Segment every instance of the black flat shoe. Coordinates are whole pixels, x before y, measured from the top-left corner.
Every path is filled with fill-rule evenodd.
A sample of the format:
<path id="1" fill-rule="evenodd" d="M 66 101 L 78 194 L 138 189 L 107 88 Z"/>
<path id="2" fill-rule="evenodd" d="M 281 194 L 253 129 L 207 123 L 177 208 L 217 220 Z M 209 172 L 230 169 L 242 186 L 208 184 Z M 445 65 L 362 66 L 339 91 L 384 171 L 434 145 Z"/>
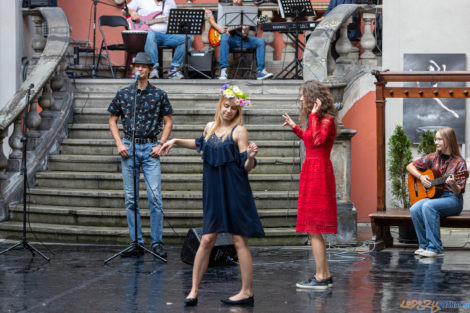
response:
<path id="1" fill-rule="evenodd" d="M 185 306 L 193 306 L 197 305 L 198 301 L 198 300 L 197 296 L 196 298 L 185 298 L 184 301 Z"/>
<path id="2" fill-rule="evenodd" d="M 225 303 L 223 304 L 234 305 L 253 305 L 254 303 L 254 296 L 251 296 L 251 297 L 238 300 L 232 300 L 228 298 L 222 299 L 221 302 Z"/>

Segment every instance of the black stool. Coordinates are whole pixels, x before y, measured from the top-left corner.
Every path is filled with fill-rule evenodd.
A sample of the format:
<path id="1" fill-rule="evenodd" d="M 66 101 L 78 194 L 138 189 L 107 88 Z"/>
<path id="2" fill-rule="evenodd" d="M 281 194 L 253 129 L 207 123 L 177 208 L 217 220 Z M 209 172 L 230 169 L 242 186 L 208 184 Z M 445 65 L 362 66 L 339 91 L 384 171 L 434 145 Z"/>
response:
<path id="1" fill-rule="evenodd" d="M 229 52 L 233 54 L 240 54 L 235 71 L 233 78 L 237 78 L 239 70 L 241 74 L 239 78 L 243 78 L 248 77 L 249 80 L 255 78 L 257 65 L 256 58 L 256 48 L 230 48 Z M 251 54 L 251 61 L 247 64 L 243 64 L 244 59 L 243 54 Z"/>
<path id="2" fill-rule="evenodd" d="M 166 49 L 171 49 L 172 51 L 172 56 L 173 56 L 175 49 L 174 47 L 162 45 L 159 45 L 158 48 L 158 61 L 159 65 L 157 71 L 158 69 L 159 77 L 162 78 L 163 78 L 163 73 L 164 69 L 169 69 L 171 68 L 171 64 L 170 63 L 170 67 L 164 67 L 163 62 L 163 50 Z"/>

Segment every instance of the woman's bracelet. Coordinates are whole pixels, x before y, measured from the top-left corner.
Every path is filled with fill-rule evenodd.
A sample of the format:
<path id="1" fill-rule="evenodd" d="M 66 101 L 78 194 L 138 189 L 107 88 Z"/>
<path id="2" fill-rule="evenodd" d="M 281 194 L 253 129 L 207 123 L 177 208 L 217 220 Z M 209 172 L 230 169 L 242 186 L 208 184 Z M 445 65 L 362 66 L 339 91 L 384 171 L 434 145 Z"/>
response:
<path id="1" fill-rule="evenodd" d="M 420 174 L 418 178 L 418 179 L 422 179 L 420 178 L 424 175 Z"/>

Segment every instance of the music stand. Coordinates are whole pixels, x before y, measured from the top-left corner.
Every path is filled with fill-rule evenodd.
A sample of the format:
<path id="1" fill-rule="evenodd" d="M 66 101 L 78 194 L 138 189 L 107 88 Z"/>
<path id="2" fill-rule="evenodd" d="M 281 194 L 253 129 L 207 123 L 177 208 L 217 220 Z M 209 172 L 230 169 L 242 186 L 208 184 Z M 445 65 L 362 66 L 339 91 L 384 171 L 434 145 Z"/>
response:
<path id="1" fill-rule="evenodd" d="M 223 6 L 219 4 L 218 7 L 218 15 L 217 24 L 223 26 L 227 26 L 230 28 L 238 26 L 244 26 L 257 27 L 258 15 L 258 8 L 253 6 Z M 242 64 L 243 60 L 243 54 L 241 54 L 239 59 L 238 64 Z M 245 38 L 241 37 L 241 42 L 240 49 L 243 50 L 243 42 Z M 238 70 L 238 65 L 236 70 L 235 75 Z"/>
<path id="2" fill-rule="evenodd" d="M 169 17 L 167 30 L 167 34 L 185 34 L 185 55 L 183 67 L 184 78 L 187 79 L 189 69 L 193 70 L 197 72 L 210 80 L 211 77 L 200 71 L 189 64 L 188 41 L 189 35 L 195 35 L 202 34 L 202 29 L 204 21 L 204 9 L 190 10 L 192 9 L 171 9 Z"/>
<path id="3" fill-rule="evenodd" d="M 311 4 L 310 0 L 278 0 L 278 3 L 280 10 L 282 18 L 290 17 L 294 17 L 296 25 L 294 34 L 295 50 L 295 59 L 286 66 L 281 72 L 276 75 L 275 79 L 281 78 L 285 79 L 294 69 L 295 73 L 292 78 L 296 79 L 300 79 L 303 77 L 299 75 L 303 72 L 303 66 L 298 54 L 299 46 L 299 41 L 298 37 L 299 33 L 299 28 L 298 21 L 299 17 L 311 16 L 315 16 L 315 12 Z M 288 35 L 289 39 L 291 37 Z"/>

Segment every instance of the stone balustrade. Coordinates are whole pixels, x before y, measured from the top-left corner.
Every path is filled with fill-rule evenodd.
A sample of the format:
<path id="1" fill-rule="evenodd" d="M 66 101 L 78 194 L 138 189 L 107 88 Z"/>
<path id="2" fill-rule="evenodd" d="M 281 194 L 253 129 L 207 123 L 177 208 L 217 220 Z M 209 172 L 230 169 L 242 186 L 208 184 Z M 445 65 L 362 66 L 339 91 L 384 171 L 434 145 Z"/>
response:
<path id="1" fill-rule="evenodd" d="M 374 66 L 378 64 L 377 56 L 372 52 L 376 44 L 372 24 L 377 14 L 381 12 L 381 7 L 362 5 L 341 5 L 332 10 L 318 26 L 314 31 L 305 32 L 305 37 L 312 33 L 312 42 L 307 45 L 304 59 L 308 59 L 306 72 L 304 76 L 307 79 L 317 78 L 324 81 L 329 75 L 334 80 L 344 75 L 353 68 L 359 66 Z M 275 73 L 279 72 L 282 68 L 294 59 L 295 51 L 293 42 L 283 33 L 282 38 L 283 44 L 278 44 L 275 39 L 278 35 L 274 32 L 263 32 L 258 28 L 259 32 L 266 43 L 265 61 L 267 69 Z M 353 13 L 358 13 L 364 22 L 364 31 L 357 47 L 351 43 L 347 36 L 347 27 L 352 21 Z M 293 18 L 282 19 L 280 15 L 278 5 L 273 3 L 264 3 L 259 6 L 260 15 L 267 16 L 267 22 L 278 22 L 287 21 L 292 22 Z M 210 14 L 206 14 L 205 23 L 201 39 L 193 38 L 194 46 L 198 47 L 203 46 L 202 50 L 212 49 L 208 40 L 208 34 L 210 26 L 209 20 Z M 217 10 L 217 3 L 187 3 L 178 5 L 179 8 Z M 311 2 L 315 11 L 325 11 L 329 2 Z M 336 60 L 331 56 L 331 48 L 333 44 L 339 56 Z M 311 21 L 316 18 L 312 16 L 302 19 Z M 243 5 L 252 5 L 250 2 Z"/>
<path id="2" fill-rule="evenodd" d="M 28 181 L 31 182 L 36 172 L 45 167 L 48 155 L 54 153 L 71 111 L 73 95 L 71 85 L 65 73 L 66 65 L 64 58 L 70 38 L 70 31 L 67 18 L 60 8 L 44 8 L 30 10 L 23 9 L 24 30 L 25 42 L 30 42 L 30 51 L 25 51 L 29 58 L 27 76 L 19 89 L 0 111 L 0 167 L 0 220 L 8 218 L 8 204 L 20 200 L 23 190 L 23 149 L 26 145 L 26 164 Z M 3 149 L 3 143 L 7 139 L 11 151 L 7 158 Z M 44 37 L 44 27 L 47 27 L 47 38 Z M 23 124 L 28 129 L 24 135 Z M 10 128 L 12 133 L 8 136 Z"/>

